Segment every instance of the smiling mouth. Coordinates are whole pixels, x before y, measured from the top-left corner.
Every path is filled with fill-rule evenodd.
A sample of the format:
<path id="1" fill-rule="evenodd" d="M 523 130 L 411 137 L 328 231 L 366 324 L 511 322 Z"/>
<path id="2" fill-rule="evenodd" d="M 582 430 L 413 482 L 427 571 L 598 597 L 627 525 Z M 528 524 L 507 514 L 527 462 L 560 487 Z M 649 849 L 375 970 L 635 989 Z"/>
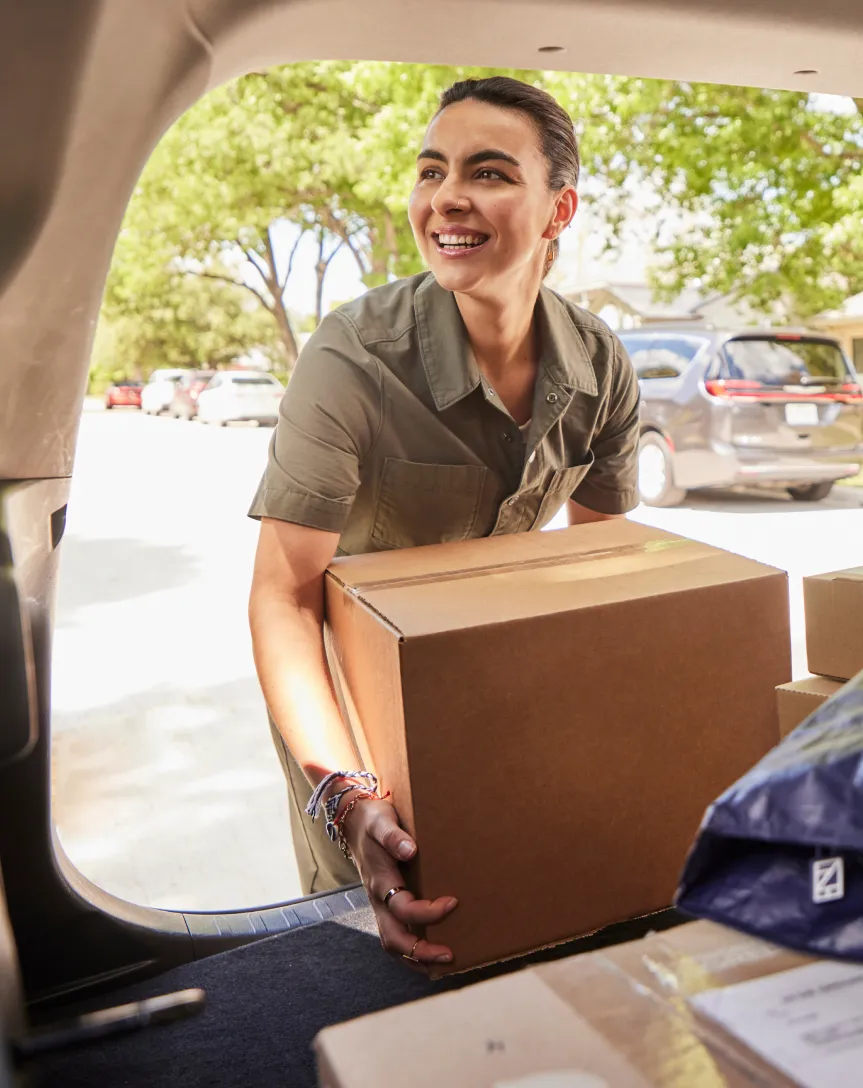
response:
<path id="1" fill-rule="evenodd" d="M 439 251 L 445 253 L 459 253 L 477 249 L 487 242 L 489 236 L 481 233 L 461 234 L 452 234 L 444 232 L 433 232 L 432 236 Z"/>

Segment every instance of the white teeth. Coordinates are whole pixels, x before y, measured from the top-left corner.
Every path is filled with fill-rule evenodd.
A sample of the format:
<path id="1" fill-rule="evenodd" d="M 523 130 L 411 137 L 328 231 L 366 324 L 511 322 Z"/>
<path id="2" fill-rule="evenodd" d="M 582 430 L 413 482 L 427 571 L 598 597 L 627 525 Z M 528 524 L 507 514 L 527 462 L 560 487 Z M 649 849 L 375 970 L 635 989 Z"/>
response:
<path id="1" fill-rule="evenodd" d="M 477 245 L 482 243 L 485 239 L 481 236 L 476 235 L 466 235 L 438 234 L 438 241 L 440 245 L 455 246 Z"/>

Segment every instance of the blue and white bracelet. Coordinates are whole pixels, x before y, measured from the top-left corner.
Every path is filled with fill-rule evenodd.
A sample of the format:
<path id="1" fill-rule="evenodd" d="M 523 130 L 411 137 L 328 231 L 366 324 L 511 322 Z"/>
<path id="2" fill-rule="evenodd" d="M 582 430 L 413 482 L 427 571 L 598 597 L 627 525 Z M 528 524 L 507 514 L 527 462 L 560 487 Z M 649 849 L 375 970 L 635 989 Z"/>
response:
<path id="1" fill-rule="evenodd" d="M 338 832 L 334 822 L 342 797 L 355 790 L 366 789 L 373 793 L 377 793 L 378 779 L 372 772 L 360 770 L 332 772 L 323 778 L 313 792 L 304 812 L 314 821 L 323 807 L 326 823 L 326 832 L 330 840 L 335 843 L 338 837 Z M 324 801 L 323 798 L 326 791 L 332 783 L 340 779 L 344 780 L 359 779 L 364 780 L 370 784 L 366 787 L 359 782 L 350 782 L 346 787 Z"/>

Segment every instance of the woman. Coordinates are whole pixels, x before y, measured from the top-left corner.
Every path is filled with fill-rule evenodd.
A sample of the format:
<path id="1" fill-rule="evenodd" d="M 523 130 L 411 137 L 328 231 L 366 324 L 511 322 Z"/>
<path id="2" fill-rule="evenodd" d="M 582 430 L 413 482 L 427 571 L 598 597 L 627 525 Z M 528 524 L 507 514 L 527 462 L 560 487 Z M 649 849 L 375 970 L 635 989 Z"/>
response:
<path id="1" fill-rule="evenodd" d="M 620 344 L 603 323 L 541 286 L 577 207 L 578 151 L 570 117 L 547 93 L 510 78 L 458 82 L 445 93 L 420 150 L 409 215 L 417 245 L 431 272 L 376 289 L 326 317 L 303 351 L 285 397 L 266 472 L 249 514 L 262 520 L 249 609 L 256 664 L 289 784 L 295 845 L 307 893 L 355 882 L 357 873 L 323 832 L 323 820 L 311 821 L 302 811 L 318 783 L 343 817 L 341 830 L 374 907 L 384 948 L 415 960 L 447 962 L 450 949 L 415 937 L 408 927 L 437 922 L 457 905 L 450 897 L 422 903 L 400 888 L 399 863 L 417 852 L 389 802 L 362 794 L 366 781 L 336 775 L 356 767 L 355 751 L 338 710 L 323 641 L 323 575 L 333 556 L 539 529 L 566 503 L 570 525 L 618 516 L 635 506 L 638 391 L 634 372 Z"/>

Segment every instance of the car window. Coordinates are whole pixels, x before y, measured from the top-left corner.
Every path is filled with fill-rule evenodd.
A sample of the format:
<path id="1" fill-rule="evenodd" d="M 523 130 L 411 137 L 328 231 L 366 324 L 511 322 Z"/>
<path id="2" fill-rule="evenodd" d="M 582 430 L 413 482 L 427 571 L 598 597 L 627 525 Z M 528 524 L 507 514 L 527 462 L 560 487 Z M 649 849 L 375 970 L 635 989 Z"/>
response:
<path id="1" fill-rule="evenodd" d="M 221 375 L 215 375 L 210 381 L 206 387 L 209 390 L 215 389 L 224 384 L 224 377 Z"/>
<path id="2" fill-rule="evenodd" d="M 845 382 L 853 379 L 837 342 L 813 338 L 776 336 L 755 338 L 749 337 L 730 340 L 724 346 L 721 365 L 721 377 L 728 380 L 754 381 L 760 384 L 778 386 Z"/>
<path id="3" fill-rule="evenodd" d="M 663 378 L 676 378 L 682 373 L 704 345 L 710 343 L 707 339 L 699 337 L 676 337 L 642 333 L 640 334 L 625 334 L 620 336 L 640 380 Z"/>
<path id="4" fill-rule="evenodd" d="M 230 379 L 233 384 L 246 386 L 263 385 L 272 385 L 274 386 L 280 384 L 273 378 L 266 375 L 232 375 Z"/>

